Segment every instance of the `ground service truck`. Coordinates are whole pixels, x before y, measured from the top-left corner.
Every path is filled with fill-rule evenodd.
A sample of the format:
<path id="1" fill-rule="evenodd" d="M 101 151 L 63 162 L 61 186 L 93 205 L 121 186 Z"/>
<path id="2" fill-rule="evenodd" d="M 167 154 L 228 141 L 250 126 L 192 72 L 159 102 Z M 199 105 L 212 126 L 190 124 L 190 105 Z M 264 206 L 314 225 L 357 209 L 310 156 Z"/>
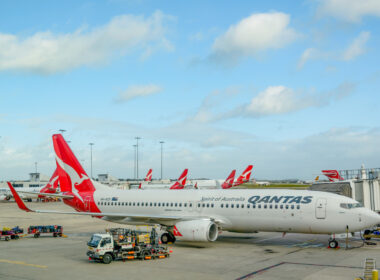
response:
<path id="1" fill-rule="evenodd" d="M 158 236 L 154 228 L 149 232 L 137 231 L 125 228 L 113 228 L 106 230 L 106 233 L 99 233 L 93 234 L 89 242 L 87 243 L 88 247 L 87 255 L 90 260 L 102 261 L 103 263 L 108 264 L 114 260 L 124 260 L 138 259 L 143 260 L 169 257 L 169 253 L 167 247 L 159 244 Z"/>

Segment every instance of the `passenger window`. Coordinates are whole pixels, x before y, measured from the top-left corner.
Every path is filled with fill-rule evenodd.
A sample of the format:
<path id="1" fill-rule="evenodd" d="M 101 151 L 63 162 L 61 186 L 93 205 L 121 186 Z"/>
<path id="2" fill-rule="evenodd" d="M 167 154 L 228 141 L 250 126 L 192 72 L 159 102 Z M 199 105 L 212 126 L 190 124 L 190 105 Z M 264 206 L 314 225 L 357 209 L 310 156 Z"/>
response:
<path id="1" fill-rule="evenodd" d="M 300 205 L 297 205 L 297 209 L 300 209 Z"/>
<path id="2" fill-rule="evenodd" d="M 214 204 L 211 204 L 211 208 L 214 208 Z"/>
<path id="3" fill-rule="evenodd" d="M 287 205 L 284 207 L 287 209 L 289 209 L 289 206 Z"/>
<path id="4" fill-rule="evenodd" d="M 173 203 L 171 203 L 170 206 L 173 207 Z"/>
<path id="5" fill-rule="evenodd" d="M 222 209 L 224 206 L 223 202 L 220 206 L 221 206 Z"/>
<path id="6" fill-rule="evenodd" d="M 184 203 L 184 207 L 187 207 L 187 203 Z"/>
<path id="7" fill-rule="evenodd" d="M 239 204 L 238 205 L 237 203 L 236 208 L 239 208 Z"/>
<path id="8" fill-rule="evenodd" d="M 241 204 L 241 208 L 244 208 L 244 204 Z"/>
<path id="9" fill-rule="evenodd" d="M 209 204 L 205 205 L 208 207 L 206 208 L 209 208 Z"/>
<path id="10" fill-rule="evenodd" d="M 198 202 L 198 208 L 202 207 L 201 206 L 200 202 L 199 204 Z"/>
<path id="11" fill-rule="evenodd" d="M 161 205 L 161 203 L 158 203 L 159 208 Z"/>
<path id="12" fill-rule="evenodd" d="M 229 204 L 226 204 L 226 208 L 230 207 L 229 206 Z"/>
<path id="13" fill-rule="evenodd" d="M 276 203 L 275 208 L 276 209 L 278 209 L 278 205 Z"/>
<path id="14" fill-rule="evenodd" d="M 175 207 L 177 207 L 177 203 L 175 203 Z"/>
<path id="15" fill-rule="evenodd" d="M 119 207 L 121 204 L 121 202 L 118 202 Z"/>
<path id="16" fill-rule="evenodd" d="M 250 208 L 250 204 L 247 204 L 247 208 Z M 254 204 L 253 207 L 254 209 Z"/>
<path id="17" fill-rule="evenodd" d="M 182 203 L 179 203 L 179 207 L 182 207 Z"/>
<path id="18" fill-rule="evenodd" d="M 137 202 L 137 206 L 141 205 L 139 204 L 141 203 Z"/>
<path id="19" fill-rule="evenodd" d="M 234 208 L 234 204 L 231 204 L 231 208 Z"/>
<path id="20" fill-rule="evenodd" d="M 153 204 L 154 203 L 150 202 L 150 206 L 153 206 Z"/>
<path id="21" fill-rule="evenodd" d="M 294 209 L 294 205 L 291 205 L 291 209 Z"/>
<path id="22" fill-rule="evenodd" d="M 261 209 L 261 205 L 257 205 L 259 206 L 257 207 Z"/>
<path id="23" fill-rule="evenodd" d="M 154 204 L 154 207 L 158 206 L 157 205 L 156 201 Z"/>
<path id="24" fill-rule="evenodd" d="M 266 203 L 264 206 L 265 210 L 267 207 Z"/>
<path id="25" fill-rule="evenodd" d="M 280 205 L 280 209 L 283 209 L 283 205 Z"/>
<path id="26" fill-rule="evenodd" d="M 256 208 L 256 205 L 254 204 L 253 203 L 252 208 Z M 248 205 L 248 209 L 249 207 L 251 205 Z"/>
<path id="27" fill-rule="evenodd" d="M 269 205 L 269 208 L 272 209 L 272 205 Z"/>
<path id="28" fill-rule="evenodd" d="M 127 204 L 130 206 L 133 204 L 130 202 Z"/>
<path id="29" fill-rule="evenodd" d="M 189 207 L 192 207 L 192 203 L 189 203 Z"/>

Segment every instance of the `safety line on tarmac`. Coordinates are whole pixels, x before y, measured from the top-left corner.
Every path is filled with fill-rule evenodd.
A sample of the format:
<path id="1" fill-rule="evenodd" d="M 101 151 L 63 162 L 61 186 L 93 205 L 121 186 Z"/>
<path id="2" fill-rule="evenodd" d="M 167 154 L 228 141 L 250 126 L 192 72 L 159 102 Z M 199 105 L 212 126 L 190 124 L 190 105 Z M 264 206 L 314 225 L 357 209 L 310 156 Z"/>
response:
<path id="1" fill-rule="evenodd" d="M 324 267 L 343 268 L 359 269 L 363 269 L 363 267 L 348 266 L 340 265 L 319 264 L 306 263 L 290 262 L 280 262 L 280 263 L 270 266 L 264 268 L 250 273 L 241 277 L 240 277 L 235 280 L 241 280 L 250 278 L 253 276 L 269 270 L 276 267 L 286 264 L 300 265 L 315 266 Z"/>
<path id="2" fill-rule="evenodd" d="M 28 266 L 39 268 L 47 268 L 47 266 L 43 265 L 39 265 L 26 263 L 21 261 L 13 261 L 4 259 L 0 259 L 0 263 L 19 264 L 17 265 L 21 265 Z"/>

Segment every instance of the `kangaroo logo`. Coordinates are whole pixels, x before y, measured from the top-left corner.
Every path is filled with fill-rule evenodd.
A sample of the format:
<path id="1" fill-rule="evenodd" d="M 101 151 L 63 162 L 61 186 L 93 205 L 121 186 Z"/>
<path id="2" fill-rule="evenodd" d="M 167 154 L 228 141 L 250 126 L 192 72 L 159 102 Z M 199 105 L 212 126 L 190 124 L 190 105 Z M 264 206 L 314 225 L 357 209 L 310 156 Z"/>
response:
<path id="1" fill-rule="evenodd" d="M 83 182 L 84 181 L 89 179 L 90 178 L 83 174 L 78 174 L 74 168 L 64 162 L 57 156 L 56 155 L 56 159 L 61 168 L 65 171 L 70 178 L 71 184 L 71 189 L 74 195 L 75 196 L 81 200 L 84 204 L 83 198 L 79 195 L 78 189 L 78 186 L 82 184 Z"/>

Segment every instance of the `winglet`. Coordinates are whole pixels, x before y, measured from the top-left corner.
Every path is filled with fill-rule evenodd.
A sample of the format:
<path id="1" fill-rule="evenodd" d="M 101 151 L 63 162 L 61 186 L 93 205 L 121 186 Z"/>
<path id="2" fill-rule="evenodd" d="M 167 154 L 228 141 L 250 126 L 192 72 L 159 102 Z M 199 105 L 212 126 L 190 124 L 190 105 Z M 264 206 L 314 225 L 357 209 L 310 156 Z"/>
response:
<path id="1" fill-rule="evenodd" d="M 8 185 L 18 206 L 21 210 L 28 212 L 34 212 L 34 211 L 29 209 L 24 203 L 14 188 L 10 182 L 7 182 Z"/>

